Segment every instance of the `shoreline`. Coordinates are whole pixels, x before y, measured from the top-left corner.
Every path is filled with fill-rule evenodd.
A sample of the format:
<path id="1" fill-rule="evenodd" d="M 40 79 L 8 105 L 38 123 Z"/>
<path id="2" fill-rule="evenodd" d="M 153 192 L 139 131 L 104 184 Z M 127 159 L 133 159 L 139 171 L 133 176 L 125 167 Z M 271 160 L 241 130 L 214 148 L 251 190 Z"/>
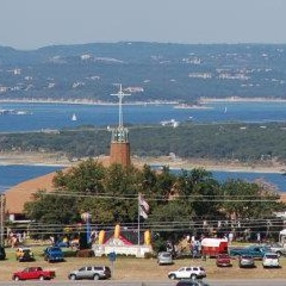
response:
<path id="1" fill-rule="evenodd" d="M 23 98 L 25 99 L 0 99 L 0 103 L 20 103 L 51 104 L 63 104 L 78 105 L 82 105 L 103 106 L 117 106 L 118 104 L 117 102 L 101 101 L 96 101 L 88 99 L 69 99 L 65 100 L 61 99 L 56 100 L 52 99 L 27 99 Z M 122 104 L 124 105 L 176 105 L 180 103 L 177 101 L 135 101 L 133 102 L 126 102 Z"/>
<path id="2" fill-rule="evenodd" d="M 221 102 L 258 102 L 265 103 L 269 102 L 286 103 L 286 98 L 273 98 L 269 97 L 269 98 L 260 97 L 248 98 L 244 98 L 237 96 L 231 96 L 233 97 L 219 98 L 200 98 L 199 101 L 202 104 Z"/>
<path id="3" fill-rule="evenodd" d="M 286 174 L 286 165 L 283 165 L 276 162 L 271 162 L 267 165 L 259 164 L 245 164 L 238 162 L 231 161 L 227 162 L 190 158 L 191 159 L 172 158 L 168 156 L 156 157 L 147 157 L 141 158 L 134 155 L 131 159 L 132 163 L 137 167 L 141 167 L 145 164 L 152 166 L 167 166 L 171 169 L 176 170 L 184 169 L 189 170 L 196 168 L 203 168 L 208 171 L 226 172 L 235 173 L 261 173 Z M 56 153 L 48 153 L 26 152 L 18 153 L 8 152 L 0 153 L 0 166 L 22 165 L 31 166 L 69 167 L 74 166 L 83 161 L 87 158 L 83 158 L 76 160 L 70 160 L 65 155 Z M 105 164 L 108 160 L 108 156 L 98 156 L 93 158 Z"/>
<path id="4" fill-rule="evenodd" d="M 203 168 L 208 171 L 212 172 L 213 171 L 221 172 L 238 173 L 264 173 L 279 174 L 283 175 L 286 171 L 286 165 L 277 164 L 272 166 L 266 166 L 255 164 L 257 165 L 245 165 L 241 163 L 235 162 L 223 162 L 199 159 L 173 159 L 166 157 L 161 157 L 159 158 L 149 158 L 143 161 L 147 164 L 155 166 L 167 166 L 171 169 L 181 169 L 190 170 L 194 168 Z"/>
<path id="5" fill-rule="evenodd" d="M 31 99 L 27 98 L 19 99 L 4 99 L 0 99 L 0 103 L 23 103 L 54 104 L 60 104 L 83 105 L 106 106 L 116 106 L 119 104 L 115 102 L 97 100 L 97 101 L 89 99 L 44 99 Z M 206 97 L 198 98 L 198 102 L 201 104 L 217 103 L 224 102 L 258 102 L 265 103 L 269 102 L 286 103 L 286 98 L 258 97 L 250 98 L 247 97 L 245 98 L 237 96 L 230 96 L 232 97 L 218 98 L 208 98 Z M 174 108 L 180 108 L 181 105 L 180 100 L 156 100 L 154 101 L 143 101 L 125 102 L 124 105 L 174 105 Z M 203 109 L 208 107 L 196 105 L 186 108 L 193 109 L 198 109 L 202 108 Z"/>
<path id="6" fill-rule="evenodd" d="M 26 152 L 18 153 L 8 152 L 4 152 L 0 153 L 0 166 L 10 166 L 14 165 L 23 166 L 35 166 L 58 167 L 69 167 L 71 166 L 75 163 L 70 161 L 69 162 L 68 158 L 60 154 L 54 153 L 48 153 Z"/>

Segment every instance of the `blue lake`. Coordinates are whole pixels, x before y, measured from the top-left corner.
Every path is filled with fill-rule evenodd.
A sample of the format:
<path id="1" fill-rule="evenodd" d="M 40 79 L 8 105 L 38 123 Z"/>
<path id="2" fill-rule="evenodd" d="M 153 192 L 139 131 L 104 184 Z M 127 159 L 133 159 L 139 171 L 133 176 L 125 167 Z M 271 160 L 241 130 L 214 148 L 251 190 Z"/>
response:
<path id="1" fill-rule="evenodd" d="M 127 105 L 123 107 L 125 123 L 140 124 L 159 124 L 160 121 L 174 119 L 180 122 L 191 120 L 198 123 L 215 122 L 258 122 L 262 123 L 271 122 L 286 122 L 286 102 L 252 102 L 248 103 L 244 102 L 221 102 L 205 105 L 210 109 L 178 109 L 171 105 Z M 116 125 L 118 122 L 118 106 L 99 105 L 55 104 L 23 103 L 0 103 L 0 110 L 3 109 L 28 112 L 25 114 L 16 114 L 0 115 L 0 132 L 22 131 L 26 131 L 46 129 L 61 129 L 67 127 L 76 127 L 82 125 L 92 125 L 99 126 Z M 72 122 L 72 114 L 76 114 L 77 120 Z"/>
<path id="2" fill-rule="evenodd" d="M 286 176 L 281 174 L 273 173 L 261 173 L 241 172 L 229 172 L 213 171 L 212 173 L 215 179 L 216 179 L 221 182 L 225 181 L 229 179 L 243 179 L 247 181 L 252 182 L 258 179 L 262 179 L 262 180 L 270 183 L 277 187 L 278 191 L 286 192 Z"/>
<path id="3" fill-rule="evenodd" d="M 10 166 L 0 166 L 0 192 L 4 191 L 15 185 L 24 181 L 56 171 L 62 169 L 61 167 L 40 166 L 18 165 L 12 165 Z M 229 172 L 213 171 L 212 173 L 215 179 L 221 182 L 231 178 L 235 179 L 237 178 L 244 179 L 251 182 L 257 179 L 262 179 L 273 184 L 277 187 L 279 191 L 286 191 L 286 176 L 281 174 L 271 173 L 262 173 L 240 172 Z"/>
<path id="4" fill-rule="evenodd" d="M 14 165 L 4 166 L 0 165 L 0 192 L 2 192 L 17 184 L 27 180 L 35 178 L 61 169 L 61 167 L 40 166 L 18 165 Z"/>

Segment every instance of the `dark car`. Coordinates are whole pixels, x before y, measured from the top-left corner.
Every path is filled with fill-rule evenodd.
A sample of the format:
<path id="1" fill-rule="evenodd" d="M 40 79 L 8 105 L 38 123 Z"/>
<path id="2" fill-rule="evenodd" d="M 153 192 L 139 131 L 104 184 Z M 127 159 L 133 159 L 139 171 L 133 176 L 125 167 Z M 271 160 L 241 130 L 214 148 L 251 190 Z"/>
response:
<path id="1" fill-rule="evenodd" d="M 216 259 L 216 265 L 219 267 L 230 267 L 232 266 L 231 261 L 231 259 L 229 255 L 227 254 L 219 254 Z"/>
<path id="2" fill-rule="evenodd" d="M 20 262 L 28 262 L 35 261 L 34 255 L 31 249 L 29 248 L 18 248 L 16 251 L 16 260 L 18 260 Z"/>
<path id="3" fill-rule="evenodd" d="M 181 280 L 175 285 L 178 286 L 208 286 L 210 285 L 206 283 L 201 280 Z"/>
<path id="4" fill-rule="evenodd" d="M 6 255 L 5 248 L 1 246 L 0 247 L 0 260 L 5 260 L 6 259 Z"/>
<path id="5" fill-rule="evenodd" d="M 44 259 L 49 262 L 60 262 L 64 261 L 64 257 L 63 252 L 60 247 L 49 247 L 45 249 L 44 254 Z"/>
<path id="6" fill-rule="evenodd" d="M 82 267 L 69 273 L 68 278 L 71 280 L 92 279 L 95 280 L 103 279 L 107 279 L 111 278 L 111 271 L 109 267 L 107 266 L 85 266 L 83 267 Z"/>
<path id="7" fill-rule="evenodd" d="M 250 255 L 241 255 L 239 258 L 239 267 L 242 268 L 254 268 L 255 266 L 255 264 L 254 257 Z"/>

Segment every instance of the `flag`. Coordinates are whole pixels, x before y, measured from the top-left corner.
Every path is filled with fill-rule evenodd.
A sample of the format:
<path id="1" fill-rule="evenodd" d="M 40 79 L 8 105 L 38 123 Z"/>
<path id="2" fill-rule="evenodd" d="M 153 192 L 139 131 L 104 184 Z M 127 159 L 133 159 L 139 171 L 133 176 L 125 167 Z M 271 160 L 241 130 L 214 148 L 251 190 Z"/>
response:
<path id="1" fill-rule="evenodd" d="M 139 207 L 138 205 L 139 211 L 139 215 L 143 217 L 145 219 L 149 218 L 148 217 L 148 213 L 150 208 L 148 203 L 147 202 L 140 193 L 138 197 L 138 201 Z"/>

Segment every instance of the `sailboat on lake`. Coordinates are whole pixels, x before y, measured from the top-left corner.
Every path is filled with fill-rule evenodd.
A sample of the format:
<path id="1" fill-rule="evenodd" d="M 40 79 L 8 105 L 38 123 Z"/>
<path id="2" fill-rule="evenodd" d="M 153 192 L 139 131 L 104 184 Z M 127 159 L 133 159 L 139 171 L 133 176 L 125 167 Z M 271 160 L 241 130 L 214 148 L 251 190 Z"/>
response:
<path id="1" fill-rule="evenodd" d="M 71 121 L 72 120 L 73 121 L 77 121 L 77 117 L 75 113 L 72 115 Z"/>

